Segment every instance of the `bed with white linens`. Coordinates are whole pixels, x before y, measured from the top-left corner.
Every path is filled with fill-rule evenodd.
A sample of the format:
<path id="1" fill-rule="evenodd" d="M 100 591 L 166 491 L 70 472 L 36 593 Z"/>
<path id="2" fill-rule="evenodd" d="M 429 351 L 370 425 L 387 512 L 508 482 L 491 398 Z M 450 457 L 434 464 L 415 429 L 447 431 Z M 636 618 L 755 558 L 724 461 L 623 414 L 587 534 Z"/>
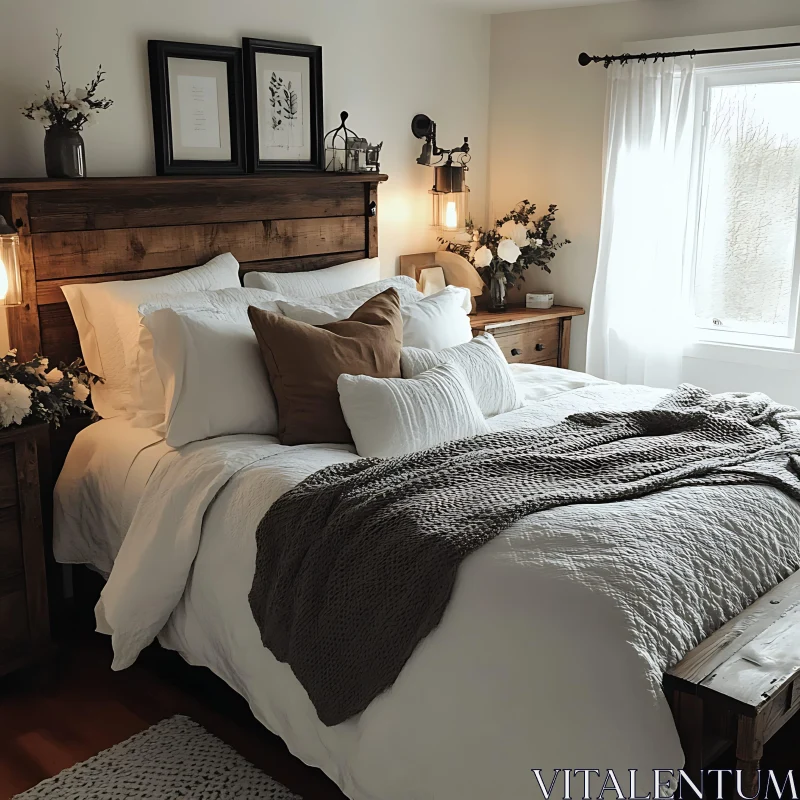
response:
<path id="1" fill-rule="evenodd" d="M 281 445 L 275 401 L 248 315 L 249 306 L 316 326 L 343 319 L 377 293 L 395 292 L 401 315 L 404 345 L 418 349 L 418 363 L 471 343 L 468 296 L 456 286 L 424 299 L 408 277 L 387 278 L 377 259 L 377 176 L 284 176 L 112 179 L 70 184 L 7 186 L 34 242 L 24 253 L 38 302 L 11 310 L 10 331 L 23 357 L 42 351 L 55 361 L 83 355 L 90 370 L 105 380 L 93 388 L 93 403 L 101 418 L 77 434 L 59 478 L 54 497 L 54 552 L 59 563 L 88 565 L 108 579 L 97 609 L 97 628 L 112 637 L 115 669 L 126 668 L 152 640 L 215 673 L 247 700 L 255 716 L 305 762 L 323 769 L 352 800 L 475 800 L 539 796 L 532 770 L 591 769 L 646 775 L 640 792 L 652 791 L 652 770 L 681 768 L 685 757 L 661 683 L 664 670 L 800 566 L 800 503 L 771 485 L 686 486 L 618 502 L 576 503 L 524 516 L 462 561 L 442 620 L 417 646 L 390 687 L 342 724 L 325 725 L 292 668 L 265 647 L 249 601 L 257 554 L 256 530 L 275 502 L 327 466 L 360 461 L 358 452 L 391 456 L 471 435 L 544 428 L 577 413 L 653 409 L 666 391 L 618 384 L 551 367 L 497 363 L 486 373 L 441 363 L 425 371 L 467 387 L 468 405 L 429 407 L 438 424 L 425 425 L 424 404 L 386 417 L 353 380 L 340 395 L 354 443 Z M 241 260 L 226 253 L 194 267 L 228 245 Z"/>

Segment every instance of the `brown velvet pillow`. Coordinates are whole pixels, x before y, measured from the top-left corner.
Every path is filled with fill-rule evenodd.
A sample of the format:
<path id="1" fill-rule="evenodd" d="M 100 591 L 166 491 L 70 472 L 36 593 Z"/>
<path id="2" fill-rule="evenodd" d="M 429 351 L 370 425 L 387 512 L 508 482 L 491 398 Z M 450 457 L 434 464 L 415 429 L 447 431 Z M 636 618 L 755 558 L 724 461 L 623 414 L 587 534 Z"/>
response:
<path id="1" fill-rule="evenodd" d="M 278 415 L 278 436 L 281 443 L 288 445 L 315 443 L 351 443 L 353 438 L 342 414 L 336 380 L 343 373 L 384 378 L 400 377 L 400 357 L 403 330 L 398 292 L 391 288 L 363 303 L 348 319 L 318 326 L 301 322 L 251 306 L 248 314 L 258 342 L 276 400 Z"/>

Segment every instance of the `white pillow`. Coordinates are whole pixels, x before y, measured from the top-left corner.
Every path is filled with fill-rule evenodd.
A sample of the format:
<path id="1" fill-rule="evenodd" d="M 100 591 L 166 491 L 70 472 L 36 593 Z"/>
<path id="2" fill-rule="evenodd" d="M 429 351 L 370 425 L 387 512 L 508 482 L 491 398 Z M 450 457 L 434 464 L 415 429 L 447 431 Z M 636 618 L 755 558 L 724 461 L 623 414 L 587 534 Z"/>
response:
<path id="1" fill-rule="evenodd" d="M 136 427 L 151 427 L 163 432 L 166 407 L 164 386 L 158 373 L 153 355 L 153 339 L 150 331 L 143 321 L 145 317 L 160 309 L 169 308 L 179 313 L 190 313 L 221 321 L 234 322 L 250 326 L 247 310 L 250 305 L 280 314 L 280 310 L 275 300 L 280 296 L 263 290 L 238 287 L 223 290 L 190 292 L 183 294 L 160 294 L 150 298 L 138 307 L 138 326 L 135 352 L 128 358 L 130 371 L 131 401 L 129 408 L 135 415 L 131 423 Z"/>
<path id="2" fill-rule="evenodd" d="M 96 412 L 103 417 L 118 416 L 125 413 L 131 401 L 130 376 L 126 354 L 135 352 L 138 324 L 138 306 L 149 297 L 163 293 L 178 293 L 198 290 L 221 289 L 239 286 L 239 264 L 229 252 L 213 259 L 205 265 L 166 276 L 152 279 L 67 285 L 62 288 L 77 328 L 84 360 L 91 371 L 104 378 L 105 382 L 93 385 L 92 398 Z"/>
<path id="3" fill-rule="evenodd" d="M 359 375 L 341 374 L 337 382 L 341 406 L 359 456 L 388 458 L 427 449 L 441 443 L 488 433 L 489 429 L 461 368 L 453 364 L 444 364 L 435 367 L 412 379 L 394 378 L 382 379 Z"/>
<path id="4" fill-rule="evenodd" d="M 249 272 L 244 275 L 244 286 L 250 288 L 258 288 L 280 293 L 290 298 L 316 298 L 325 295 L 355 288 L 380 280 L 380 262 L 378 258 L 371 258 L 346 263 L 322 269 L 306 272 L 288 273 Z"/>
<path id="5" fill-rule="evenodd" d="M 519 409 L 522 404 L 511 370 L 499 346 L 491 334 L 483 333 L 463 344 L 437 351 L 404 346 L 401 353 L 401 370 L 404 378 L 413 378 L 431 368 L 444 363 L 456 364 L 462 369 L 484 416 L 489 417 Z"/>
<path id="6" fill-rule="evenodd" d="M 361 287 L 329 295 L 313 300 L 304 300 L 296 303 L 294 298 L 278 300 L 278 304 L 282 312 L 289 318 L 314 325 L 321 325 L 347 318 L 366 301 L 389 288 L 396 288 L 400 297 L 401 309 L 414 304 L 425 296 L 416 289 L 416 282 L 408 276 L 398 276 L 378 281 Z"/>
<path id="7" fill-rule="evenodd" d="M 161 309 L 145 316 L 144 323 L 152 335 L 154 360 L 165 389 L 167 406 L 166 421 L 166 441 L 170 446 L 179 447 L 190 442 L 221 435 L 248 433 L 273 435 L 277 433 L 277 413 L 275 401 L 263 363 L 257 340 L 250 324 L 210 318 L 204 315 L 180 314 L 172 309 Z"/>
<path id="8" fill-rule="evenodd" d="M 470 341 L 472 337 L 471 324 L 468 315 L 464 308 L 464 299 L 470 300 L 469 291 L 461 287 L 448 286 L 444 290 L 424 298 L 418 302 L 401 309 L 403 324 L 403 346 L 437 350 L 448 348 Z"/>

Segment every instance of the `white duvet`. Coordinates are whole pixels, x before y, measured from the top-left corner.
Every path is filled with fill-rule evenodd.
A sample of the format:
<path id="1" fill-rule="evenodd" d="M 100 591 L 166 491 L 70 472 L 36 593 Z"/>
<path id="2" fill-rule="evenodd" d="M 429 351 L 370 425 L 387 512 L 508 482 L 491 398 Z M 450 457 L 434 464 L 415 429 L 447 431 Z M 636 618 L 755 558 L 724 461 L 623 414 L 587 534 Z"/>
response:
<path id="1" fill-rule="evenodd" d="M 155 636 L 193 663 L 209 667 L 247 698 L 255 715 L 305 762 L 320 767 L 354 800 L 467 800 L 541 798 L 531 769 L 554 769 L 645 770 L 652 790 L 652 769 L 678 769 L 684 760 L 669 708 L 659 688 L 660 671 L 800 564 L 800 505 L 769 487 L 707 487 L 674 490 L 627 502 L 554 509 L 524 518 L 463 562 L 450 605 L 439 627 L 419 645 L 394 685 L 359 716 L 330 729 L 320 723 L 307 696 L 287 665 L 278 663 L 262 645 L 247 600 L 254 568 L 256 526 L 273 501 L 303 478 L 326 465 L 358 457 L 344 446 L 281 447 L 271 437 L 231 436 L 191 445 L 163 456 L 146 487 L 98 607 L 98 627 L 113 636 L 115 668 L 126 668 Z M 525 407 L 489 421 L 493 428 L 551 424 L 576 411 L 650 407 L 664 392 L 600 382 L 574 373 L 531 367 L 514 370 L 527 391 Z M 677 613 L 683 624 L 664 629 Z"/>

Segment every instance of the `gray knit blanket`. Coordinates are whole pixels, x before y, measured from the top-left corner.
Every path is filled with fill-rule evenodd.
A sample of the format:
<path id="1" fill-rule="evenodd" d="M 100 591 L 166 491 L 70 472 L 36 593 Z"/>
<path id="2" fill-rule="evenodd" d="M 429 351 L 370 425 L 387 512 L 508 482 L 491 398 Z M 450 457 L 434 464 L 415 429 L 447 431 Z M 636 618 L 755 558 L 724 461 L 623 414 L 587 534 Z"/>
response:
<path id="1" fill-rule="evenodd" d="M 289 664 L 311 699 L 323 724 L 336 725 L 363 711 L 375 697 L 392 685 L 419 642 L 438 625 L 449 600 L 460 563 L 523 516 L 559 506 L 628 500 L 675 487 L 764 483 L 772 485 L 800 501 L 800 414 L 761 395 L 711 395 L 704 390 L 684 384 L 652 410 L 576 414 L 551 427 L 493 433 L 393 459 L 365 459 L 321 469 L 281 497 L 266 514 L 257 529 L 257 562 L 249 601 L 264 644 L 281 661 Z"/>

